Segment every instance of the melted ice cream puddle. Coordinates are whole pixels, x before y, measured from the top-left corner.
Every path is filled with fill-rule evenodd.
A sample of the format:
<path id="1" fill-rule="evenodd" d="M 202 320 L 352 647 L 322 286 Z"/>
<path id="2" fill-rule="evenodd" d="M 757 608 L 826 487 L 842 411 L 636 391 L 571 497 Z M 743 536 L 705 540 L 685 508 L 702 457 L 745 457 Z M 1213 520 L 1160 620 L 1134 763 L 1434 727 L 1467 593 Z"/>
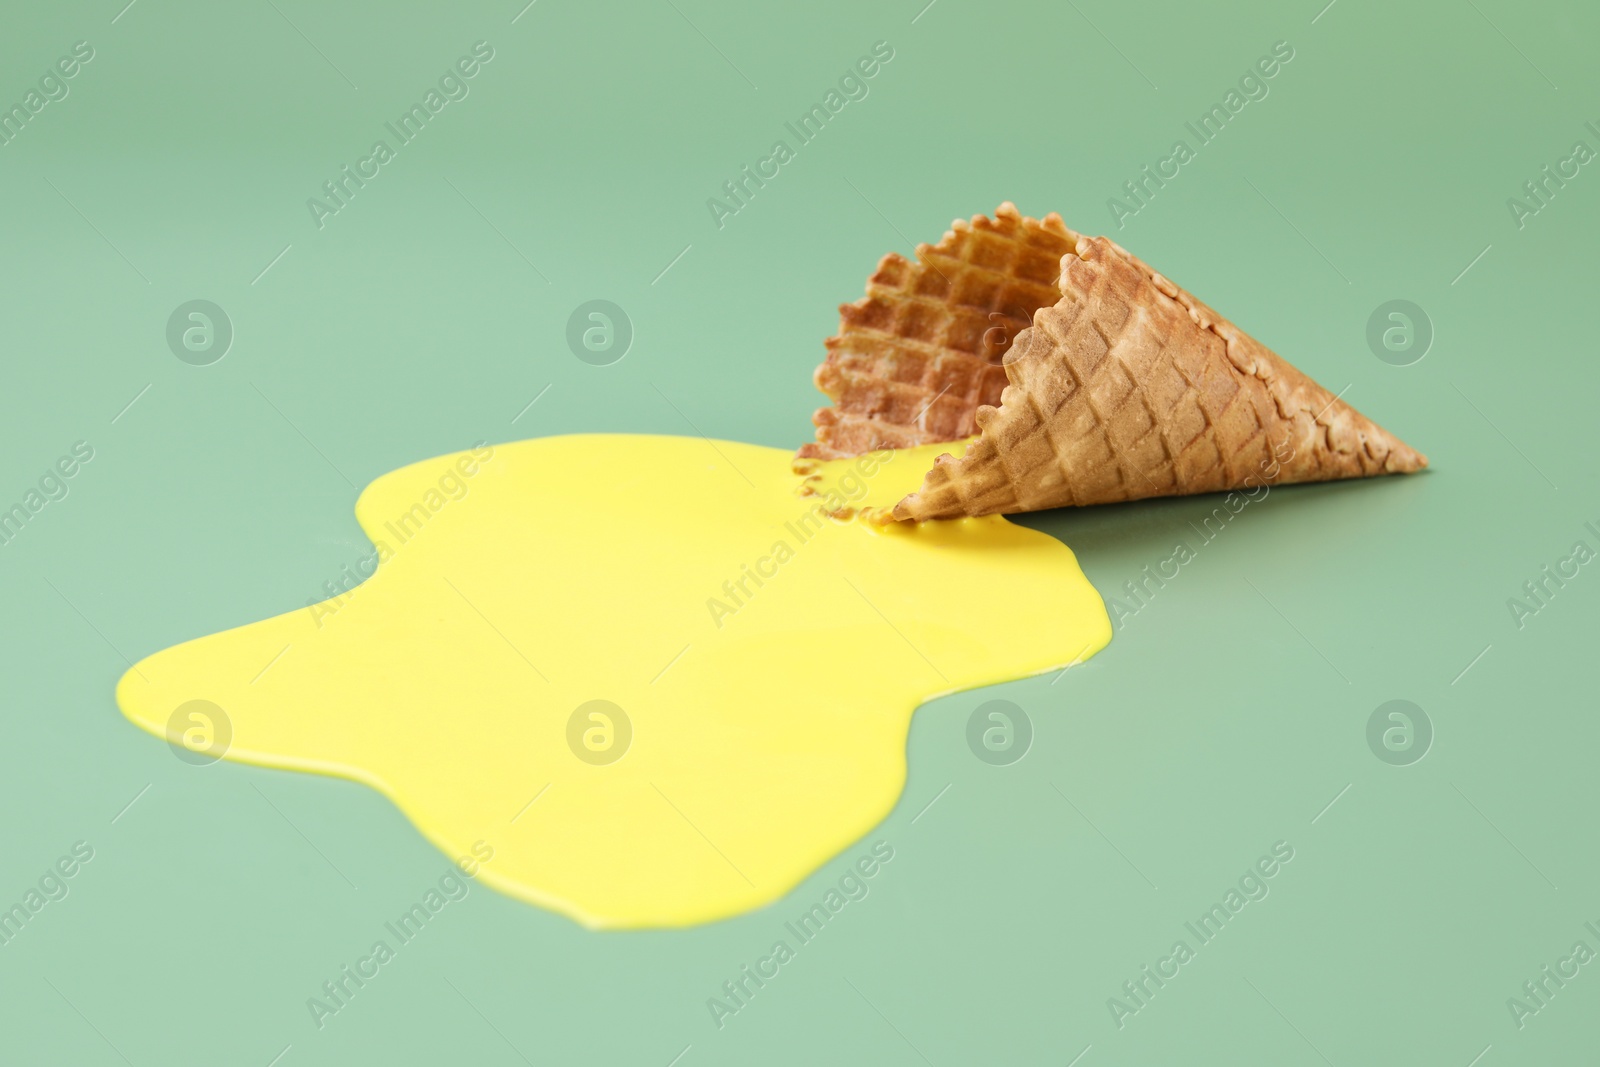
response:
<path id="1" fill-rule="evenodd" d="M 735 915 L 777 899 L 887 816 L 904 784 L 906 736 L 913 709 L 932 697 L 1063 667 L 1104 647 L 1112 633 L 1102 602 L 1061 542 L 998 517 L 884 527 L 826 516 L 840 506 L 888 505 L 915 488 L 944 445 L 811 465 L 803 483 L 789 452 L 737 443 L 654 436 L 583 435 L 532 440 L 423 461 L 378 478 L 360 497 L 355 512 L 384 559 L 370 579 L 337 599 L 158 652 L 121 679 L 116 698 L 127 717 L 150 732 L 230 760 L 357 779 L 388 795 L 430 840 L 453 857 L 486 840 L 496 851 L 478 876 L 499 890 L 600 928 L 679 926 Z M 178 710 L 198 699 L 219 708 L 226 721 L 201 730 Z"/>

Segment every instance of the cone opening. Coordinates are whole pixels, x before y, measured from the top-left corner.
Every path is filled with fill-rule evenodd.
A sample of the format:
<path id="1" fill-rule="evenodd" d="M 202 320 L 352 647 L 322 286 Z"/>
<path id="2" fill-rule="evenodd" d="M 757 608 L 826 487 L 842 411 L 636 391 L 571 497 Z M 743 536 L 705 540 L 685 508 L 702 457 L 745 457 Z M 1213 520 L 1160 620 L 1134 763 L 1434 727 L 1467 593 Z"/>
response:
<path id="1" fill-rule="evenodd" d="M 913 261 L 894 253 L 884 257 L 868 283 L 865 298 L 842 306 L 840 331 L 827 341 L 828 357 L 815 373 L 816 386 L 834 403 L 815 412 L 816 440 L 799 449 L 803 458 L 843 458 L 882 448 L 905 448 L 958 441 L 976 435 L 979 409 L 998 405 L 1007 382 L 1004 366 L 1018 335 L 1031 325 L 1035 312 L 1059 299 L 1060 257 L 1073 250 L 1079 237 L 1053 213 L 1041 220 L 1025 217 L 1008 201 L 990 217 L 956 220 L 937 245 L 919 245 Z"/>

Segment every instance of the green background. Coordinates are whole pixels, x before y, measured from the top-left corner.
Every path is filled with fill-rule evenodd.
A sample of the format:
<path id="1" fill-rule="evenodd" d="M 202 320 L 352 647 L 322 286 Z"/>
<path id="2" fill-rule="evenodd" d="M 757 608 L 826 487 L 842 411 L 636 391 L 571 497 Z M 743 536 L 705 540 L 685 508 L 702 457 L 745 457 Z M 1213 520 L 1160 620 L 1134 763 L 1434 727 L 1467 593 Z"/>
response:
<path id="1" fill-rule="evenodd" d="M 95 456 L 0 554 L 4 728 L 0 900 L 9 906 L 79 839 L 96 855 L 0 954 L 0 1060 L 33 1064 L 609 1063 L 764 1064 L 1540 1063 L 1590 1062 L 1600 1020 L 1600 966 L 1589 965 L 1519 1030 L 1505 1002 L 1600 922 L 1600 865 L 1595 856 L 1595 564 L 1519 629 L 1505 603 L 1600 521 L 1593 424 L 1596 167 L 1585 167 L 1519 230 L 1505 202 L 1600 120 L 1593 52 L 1600 13 L 1574 2 L 1118 4 L 722 4 L 699 0 L 436 4 L 78 0 L 10 12 L 0 43 L 0 101 L 18 100 L 79 39 L 96 55 L 1 153 L 0 502 L 9 507 L 80 439 Z M 183 640 L 300 606 L 368 550 L 351 514 L 357 488 L 395 467 L 470 444 L 576 431 L 694 432 L 788 448 L 808 438 L 820 344 L 877 260 L 1003 201 L 1114 236 L 1433 459 L 1421 477 L 1278 490 L 1241 514 L 1080 669 L 931 702 L 915 717 L 904 801 L 881 827 L 772 908 L 691 930 L 600 935 L 481 887 L 450 907 L 319 1032 L 304 1002 L 430 886 L 446 862 L 384 798 L 356 784 L 224 763 L 197 769 L 122 719 L 111 693 L 128 662 Z M 1106 596 L 1170 553 L 1216 501 L 1178 500 L 1028 518 L 1069 543 Z M 705 1003 L 878 838 L 896 850 L 872 886 L 720 1031 Z M 496 55 L 428 128 L 319 231 L 304 203 L 481 39 Z M 855 101 L 720 230 L 704 204 L 881 39 L 896 53 Z M 1269 87 L 1120 230 L 1105 204 L 1281 39 L 1296 52 Z M 1269 887 L 1119 1030 L 1106 1004 L 1279 840 L 1296 851 Z M 1025 708 L 1036 735 L 1020 763 L 990 767 L 964 741 L 971 710 L 997 696 Z M 624 307 L 636 337 L 614 366 L 581 363 L 564 341 L 568 315 L 597 297 Z M 191 367 L 167 348 L 167 317 L 197 297 L 222 306 L 236 334 L 220 363 Z M 1393 367 L 1367 347 L 1368 316 L 1392 298 L 1419 303 L 1436 335 L 1420 363 Z M 1436 734 L 1424 760 L 1394 767 L 1368 750 L 1368 716 L 1392 698 L 1419 704 Z"/>

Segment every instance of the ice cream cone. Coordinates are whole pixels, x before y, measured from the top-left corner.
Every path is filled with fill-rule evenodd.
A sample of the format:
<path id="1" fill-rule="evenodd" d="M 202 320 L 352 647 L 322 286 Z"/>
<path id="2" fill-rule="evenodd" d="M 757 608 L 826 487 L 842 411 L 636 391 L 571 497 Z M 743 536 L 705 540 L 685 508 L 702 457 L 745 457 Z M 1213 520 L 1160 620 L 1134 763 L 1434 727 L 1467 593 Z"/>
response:
<path id="1" fill-rule="evenodd" d="M 917 265 L 886 256 L 863 302 L 843 307 L 844 322 L 816 379 L 837 405 L 816 414 L 819 441 L 800 454 L 829 457 L 979 435 L 961 456 L 940 456 L 919 490 L 895 505 L 893 519 L 918 520 L 1016 512 L 1414 471 L 1427 460 L 1112 241 L 1073 234 L 1052 214 L 1042 223 L 1023 218 L 1007 203 L 994 224 L 978 216 L 969 226 L 959 223 L 938 246 L 920 246 Z M 1031 326 L 1016 333 L 997 368 L 983 349 L 948 344 L 956 330 L 903 329 L 902 324 L 940 319 L 926 304 L 945 302 L 944 323 L 956 322 L 983 304 L 952 299 L 964 290 L 927 281 L 931 267 L 948 265 L 962 277 L 990 283 L 989 314 L 999 314 L 991 290 L 1013 278 L 1013 302 L 1032 301 Z M 1063 248 L 1053 301 L 1039 286 L 1039 266 L 1027 258 Z M 903 373 L 917 356 L 919 373 Z M 938 374 L 929 358 L 949 369 Z"/>

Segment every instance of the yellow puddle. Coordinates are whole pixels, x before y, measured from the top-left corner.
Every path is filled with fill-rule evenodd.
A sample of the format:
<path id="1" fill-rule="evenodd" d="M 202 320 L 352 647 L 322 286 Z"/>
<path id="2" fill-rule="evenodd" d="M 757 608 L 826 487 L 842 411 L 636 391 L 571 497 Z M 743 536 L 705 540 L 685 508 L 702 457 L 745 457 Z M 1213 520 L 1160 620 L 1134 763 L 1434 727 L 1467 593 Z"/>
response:
<path id="1" fill-rule="evenodd" d="M 658 436 L 578 435 L 492 446 L 414 464 L 377 479 L 360 497 L 355 512 L 383 560 L 365 582 L 327 602 L 160 651 L 121 679 L 117 703 L 136 725 L 182 746 L 179 754 L 348 777 L 383 791 L 447 855 L 466 856 L 485 841 L 494 852 L 477 876 L 499 890 L 598 928 L 682 926 L 732 916 L 775 900 L 882 821 L 903 790 L 908 723 L 917 704 L 939 695 L 1056 669 L 1104 648 L 1112 632 L 1102 603 L 1065 545 L 998 517 L 886 527 L 826 517 L 827 510 L 888 505 L 917 487 L 935 456 L 960 445 L 891 452 L 793 469 L 790 452 L 744 444 Z"/>

